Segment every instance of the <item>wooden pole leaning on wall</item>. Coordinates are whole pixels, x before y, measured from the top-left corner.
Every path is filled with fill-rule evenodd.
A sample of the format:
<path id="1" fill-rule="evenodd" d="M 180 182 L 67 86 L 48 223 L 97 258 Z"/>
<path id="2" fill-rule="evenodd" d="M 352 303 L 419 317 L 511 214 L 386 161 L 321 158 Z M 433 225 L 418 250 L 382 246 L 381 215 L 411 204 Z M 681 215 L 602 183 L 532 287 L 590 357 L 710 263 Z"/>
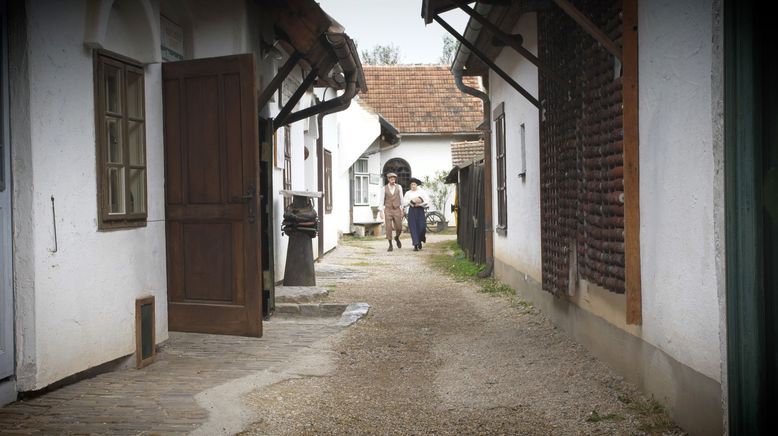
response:
<path id="1" fill-rule="evenodd" d="M 640 253 L 640 212 L 639 179 L 639 129 L 638 56 L 637 0 L 623 0 L 622 5 L 623 18 L 622 23 L 622 33 L 623 75 L 622 86 L 623 103 L 624 189 L 625 204 L 624 217 L 625 264 L 626 324 L 642 324 L 641 258 Z"/>

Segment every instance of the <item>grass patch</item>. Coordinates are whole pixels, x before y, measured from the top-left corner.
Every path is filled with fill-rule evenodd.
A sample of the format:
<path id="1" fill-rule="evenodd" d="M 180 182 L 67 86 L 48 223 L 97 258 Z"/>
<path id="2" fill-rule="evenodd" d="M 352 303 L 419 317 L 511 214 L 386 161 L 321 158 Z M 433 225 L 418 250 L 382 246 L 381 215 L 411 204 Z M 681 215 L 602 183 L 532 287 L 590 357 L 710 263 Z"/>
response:
<path id="1" fill-rule="evenodd" d="M 348 264 L 351 266 L 370 266 L 371 264 L 370 262 L 362 261 L 360 262 L 356 262 Z M 374 265 L 377 263 L 371 263 Z"/>
<path id="2" fill-rule="evenodd" d="M 367 243 L 381 239 L 383 238 L 372 236 L 345 235 L 341 237 L 340 243 L 344 245 L 355 246 L 359 247 L 364 245 L 364 243 Z"/>
<path id="3" fill-rule="evenodd" d="M 500 295 L 511 296 L 515 294 L 514 290 L 509 286 L 491 277 L 485 279 L 480 283 L 482 288 L 482 292 L 495 295 Z"/>
<path id="4" fill-rule="evenodd" d="M 635 401 L 627 401 L 627 407 L 638 414 L 640 418 L 639 430 L 651 435 L 659 435 L 673 432 L 679 430 L 673 421 L 668 416 L 663 406 L 652 397 L 651 399 L 639 399 Z"/>
<path id="5" fill-rule="evenodd" d="M 616 413 L 603 414 L 601 415 L 597 410 L 593 410 L 585 420 L 587 422 L 593 422 L 593 423 L 605 421 L 622 421 L 626 418 L 624 416 Z"/>
<path id="6" fill-rule="evenodd" d="M 457 244 L 456 240 L 452 240 L 428 244 L 433 248 L 441 251 L 432 255 L 428 259 L 432 266 L 450 275 L 456 279 L 463 281 L 469 281 L 479 286 L 481 292 L 493 295 L 514 298 L 516 292 L 509 286 L 492 277 L 483 278 L 478 278 L 477 274 L 484 269 L 484 265 L 470 262 Z M 531 304 L 521 301 L 526 304 L 531 308 Z"/>
<path id="7" fill-rule="evenodd" d="M 337 284 L 333 283 L 329 283 L 322 286 L 330 292 L 331 292 L 335 291 L 337 288 Z"/>
<path id="8" fill-rule="evenodd" d="M 428 244 L 428 247 L 440 249 L 443 253 L 436 253 L 429 257 L 429 260 L 434 267 L 443 271 L 460 280 L 475 278 L 478 273 L 484 268 L 484 265 L 474 264 L 467 259 L 455 241 L 445 241 L 436 243 Z"/>

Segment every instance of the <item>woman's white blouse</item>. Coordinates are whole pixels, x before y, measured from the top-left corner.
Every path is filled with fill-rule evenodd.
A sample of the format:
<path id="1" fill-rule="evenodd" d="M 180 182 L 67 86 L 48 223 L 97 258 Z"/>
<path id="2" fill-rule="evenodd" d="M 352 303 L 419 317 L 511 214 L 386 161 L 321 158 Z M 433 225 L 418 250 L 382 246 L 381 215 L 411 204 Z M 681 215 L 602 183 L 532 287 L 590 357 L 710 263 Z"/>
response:
<path id="1" fill-rule="evenodd" d="M 417 190 L 410 189 L 404 194 L 402 202 L 403 207 L 409 207 L 411 199 L 418 197 L 422 198 L 423 202 L 420 206 L 426 207 L 429 199 L 427 192 L 422 189 L 417 187 Z"/>

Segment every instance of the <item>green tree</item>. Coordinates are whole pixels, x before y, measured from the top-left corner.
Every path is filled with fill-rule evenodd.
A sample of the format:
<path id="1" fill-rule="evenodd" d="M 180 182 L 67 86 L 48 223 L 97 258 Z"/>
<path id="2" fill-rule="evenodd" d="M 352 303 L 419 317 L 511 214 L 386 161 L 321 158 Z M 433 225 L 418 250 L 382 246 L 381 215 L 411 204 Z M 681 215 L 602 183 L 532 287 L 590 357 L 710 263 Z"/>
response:
<path id="1" fill-rule="evenodd" d="M 441 57 L 439 59 L 439 63 L 442 64 L 448 65 L 453 62 L 456 51 L 457 45 L 457 41 L 453 37 L 449 35 L 445 35 L 443 38 L 443 48 Z"/>
<path id="2" fill-rule="evenodd" d="M 376 45 L 370 50 L 361 50 L 360 54 L 361 62 L 367 65 L 395 65 L 399 63 L 400 59 L 400 50 L 398 46 L 391 44 L 385 45 Z"/>
<path id="3" fill-rule="evenodd" d="M 430 199 L 429 203 L 432 207 L 432 209 L 442 212 L 444 212 L 445 205 L 451 191 L 451 186 L 445 183 L 445 180 L 448 174 L 446 171 L 438 170 L 432 177 L 428 176 L 425 176 L 422 181 L 425 189 L 430 195 Z"/>

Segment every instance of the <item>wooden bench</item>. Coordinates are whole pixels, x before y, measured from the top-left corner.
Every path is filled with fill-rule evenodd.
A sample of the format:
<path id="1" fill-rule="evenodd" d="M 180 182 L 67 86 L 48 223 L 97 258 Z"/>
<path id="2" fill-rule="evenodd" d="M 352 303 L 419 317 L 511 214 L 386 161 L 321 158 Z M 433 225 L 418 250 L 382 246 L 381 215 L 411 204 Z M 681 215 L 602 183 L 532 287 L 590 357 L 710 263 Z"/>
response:
<path id="1" fill-rule="evenodd" d="M 354 233 L 358 236 L 365 236 L 369 235 L 374 236 L 381 236 L 381 228 L 384 222 L 380 221 L 371 221 L 367 222 L 357 222 L 353 223 Z"/>

